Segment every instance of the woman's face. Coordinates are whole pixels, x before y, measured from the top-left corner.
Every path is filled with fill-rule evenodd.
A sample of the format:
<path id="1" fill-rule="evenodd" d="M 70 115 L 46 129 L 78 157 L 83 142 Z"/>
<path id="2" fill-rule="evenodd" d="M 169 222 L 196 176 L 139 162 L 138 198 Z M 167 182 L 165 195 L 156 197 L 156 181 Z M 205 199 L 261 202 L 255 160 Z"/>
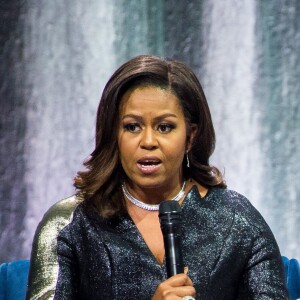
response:
<path id="1" fill-rule="evenodd" d="M 150 86 L 148 87 L 138 87 L 132 90 L 126 92 L 122 98 L 119 113 L 120 121 L 118 135 L 118 143 L 121 163 L 126 174 L 129 179 L 132 186 L 140 188 L 167 188 L 172 189 L 176 188 L 182 184 L 182 164 L 183 158 L 188 146 L 187 141 L 187 130 L 185 121 L 183 111 L 178 98 L 171 91 L 155 87 Z"/>

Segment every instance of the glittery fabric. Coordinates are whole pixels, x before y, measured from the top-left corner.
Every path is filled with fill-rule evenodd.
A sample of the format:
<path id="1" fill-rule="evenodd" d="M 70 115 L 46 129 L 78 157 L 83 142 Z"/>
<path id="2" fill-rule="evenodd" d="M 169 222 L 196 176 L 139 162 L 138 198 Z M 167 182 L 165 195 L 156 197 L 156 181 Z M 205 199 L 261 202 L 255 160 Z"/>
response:
<path id="1" fill-rule="evenodd" d="M 150 299 L 159 283 L 166 279 L 165 265 L 160 266 L 148 248 L 133 222 L 127 215 L 106 220 L 87 210 L 75 197 L 60 203 L 50 211 L 51 218 L 46 216 L 37 230 L 33 251 L 29 286 L 28 299 Z M 284 281 L 283 267 L 277 244 L 269 228 L 261 216 L 247 199 L 235 192 L 225 189 L 211 188 L 205 198 L 200 198 L 196 187 L 193 187 L 182 204 L 182 234 L 184 263 L 197 291 L 197 300 L 202 299 L 288 299 Z M 66 213 L 60 208 L 67 204 Z"/>
<path id="2" fill-rule="evenodd" d="M 37 228 L 33 244 L 30 266 L 29 283 L 27 293 L 27 299 L 53 299 L 58 277 L 57 241 L 60 230 L 71 222 L 74 210 L 80 201 L 81 200 L 74 197 L 70 197 L 59 202 L 48 210 L 42 221 Z"/>

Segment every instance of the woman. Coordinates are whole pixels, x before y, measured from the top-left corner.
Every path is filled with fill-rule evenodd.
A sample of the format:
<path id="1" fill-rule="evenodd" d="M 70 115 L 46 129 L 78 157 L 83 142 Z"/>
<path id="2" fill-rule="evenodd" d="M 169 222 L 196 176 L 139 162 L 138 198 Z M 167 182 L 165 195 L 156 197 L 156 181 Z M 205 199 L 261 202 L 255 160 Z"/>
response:
<path id="1" fill-rule="evenodd" d="M 98 109 L 96 129 L 96 146 L 90 158 L 85 164 L 87 171 L 79 172 L 74 182 L 79 194 L 55 204 L 44 217 L 37 230 L 33 247 L 27 299 L 194 299 L 283 299 L 287 299 L 280 254 L 275 240 L 269 228 L 261 216 L 245 198 L 237 193 L 226 189 L 226 184 L 218 169 L 209 165 L 209 158 L 215 147 L 215 137 L 210 112 L 200 84 L 193 72 L 182 63 L 151 56 L 139 56 L 127 62 L 114 73 L 105 87 Z M 182 210 L 182 249 L 186 272 L 167 278 L 164 257 L 165 253 L 158 215 L 158 206 L 165 199 L 178 200 Z"/>

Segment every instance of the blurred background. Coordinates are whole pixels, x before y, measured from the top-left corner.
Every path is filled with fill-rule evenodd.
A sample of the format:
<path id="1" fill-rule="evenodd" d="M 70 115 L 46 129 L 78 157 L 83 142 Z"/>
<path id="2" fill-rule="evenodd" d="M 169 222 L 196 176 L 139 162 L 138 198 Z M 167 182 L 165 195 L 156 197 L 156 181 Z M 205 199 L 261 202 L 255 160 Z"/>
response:
<path id="1" fill-rule="evenodd" d="M 300 1 L 294 0 L 251 1 L 245 0 L 204 0 L 200 1 L 176 0 L 52 0 L 0 0 L 0 163 L 0 262 L 30 257 L 32 239 L 37 225 L 48 208 L 57 201 L 74 193 L 73 178 L 93 149 L 96 111 L 104 85 L 114 70 L 122 63 L 139 54 L 151 54 L 178 59 L 188 64 L 194 70 L 202 84 L 210 106 L 217 136 L 217 146 L 211 162 L 224 172 L 229 187 L 245 195 L 262 214 L 273 231 L 283 255 L 300 259 L 300 112 Z"/>

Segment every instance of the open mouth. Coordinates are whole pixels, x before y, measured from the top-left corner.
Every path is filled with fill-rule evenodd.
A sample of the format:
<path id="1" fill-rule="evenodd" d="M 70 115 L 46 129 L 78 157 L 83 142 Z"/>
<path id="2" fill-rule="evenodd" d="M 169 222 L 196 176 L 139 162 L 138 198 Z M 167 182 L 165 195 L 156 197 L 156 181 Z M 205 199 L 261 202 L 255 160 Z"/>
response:
<path id="1" fill-rule="evenodd" d="M 160 169 L 161 164 L 161 160 L 157 159 L 142 159 L 137 162 L 138 163 L 138 167 L 143 174 L 152 174 L 156 172 Z"/>
<path id="2" fill-rule="evenodd" d="M 139 164 L 142 166 L 155 166 L 160 164 L 162 162 L 159 160 L 151 160 L 153 159 L 149 160 L 148 159 L 146 160 L 139 160 L 138 163 Z"/>

